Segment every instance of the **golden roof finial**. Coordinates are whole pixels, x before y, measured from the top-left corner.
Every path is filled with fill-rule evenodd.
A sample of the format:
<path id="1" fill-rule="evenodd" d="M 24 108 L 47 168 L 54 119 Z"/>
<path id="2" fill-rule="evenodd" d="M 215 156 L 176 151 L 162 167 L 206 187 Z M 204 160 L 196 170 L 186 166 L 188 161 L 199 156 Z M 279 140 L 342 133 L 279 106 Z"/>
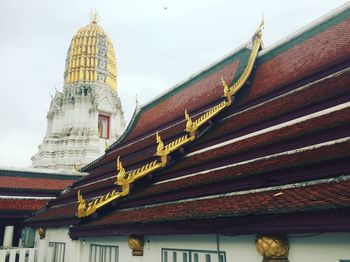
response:
<path id="1" fill-rule="evenodd" d="M 262 12 L 262 19 L 260 24 L 258 28 L 255 33 L 253 38 L 257 38 L 255 37 L 261 38 L 263 29 L 264 29 L 264 15 Z"/>
<path id="2" fill-rule="evenodd" d="M 96 23 L 100 21 L 100 18 L 96 10 L 97 9 L 94 9 L 90 11 L 90 19 L 92 24 L 98 24 Z"/>

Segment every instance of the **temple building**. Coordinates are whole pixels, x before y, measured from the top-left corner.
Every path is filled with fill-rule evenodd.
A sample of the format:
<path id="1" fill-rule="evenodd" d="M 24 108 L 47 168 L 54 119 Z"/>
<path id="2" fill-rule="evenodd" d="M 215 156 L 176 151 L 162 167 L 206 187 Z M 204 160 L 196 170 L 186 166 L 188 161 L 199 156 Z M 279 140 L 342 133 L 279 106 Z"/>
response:
<path id="1" fill-rule="evenodd" d="M 97 16 L 93 15 L 90 24 L 79 29 L 73 38 L 67 53 L 66 64 L 64 75 L 64 86 L 62 92 L 57 91 L 51 102 L 47 117 L 47 130 L 38 152 L 32 158 L 32 167 L 37 168 L 70 170 L 74 167 L 78 169 L 94 160 L 103 154 L 106 148 L 120 136 L 125 127 L 124 116 L 120 100 L 117 91 L 117 81 L 116 58 L 112 42 L 103 29 L 97 23 Z"/>
<path id="2" fill-rule="evenodd" d="M 31 254 L 40 261 L 91 262 L 137 261 L 142 262 L 218 262 L 237 261 L 244 262 L 333 261 L 350 262 L 349 244 L 350 240 L 350 40 L 350 2 L 323 17 L 270 47 L 263 49 L 263 22 L 246 43 L 229 54 L 147 104 L 139 108 L 123 133 L 101 156 L 80 169 L 88 174 L 75 182 L 22 225 L 35 230 L 35 247 Z M 72 74 L 68 65 L 66 89 L 79 82 L 80 72 Z M 5 254 L 14 259 L 17 250 Z M 97 123 L 94 130 L 98 133 Z"/>

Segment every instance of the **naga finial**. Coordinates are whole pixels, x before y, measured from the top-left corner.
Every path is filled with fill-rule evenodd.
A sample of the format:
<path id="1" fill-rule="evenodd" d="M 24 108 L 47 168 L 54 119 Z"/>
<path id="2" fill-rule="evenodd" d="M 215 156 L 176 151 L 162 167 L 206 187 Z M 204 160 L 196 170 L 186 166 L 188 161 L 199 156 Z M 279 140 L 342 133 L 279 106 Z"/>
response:
<path id="1" fill-rule="evenodd" d="M 186 127 L 185 131 L 190 132 L 191 132 L 193 124 L 193 123 L 190 116 L 189 115 L 187 111 L 187 108 L 185 111 Z"/>
<path id="2" fill-rule="evenodd" d="M 222 84 L 224 88 L 224 96 L 227 97 L 229 93 L 229 88 L 225 81 L 223 76 L 222 75 L 221 80 Z"/>
<path id="3" fill-rule="evenodd" d="M 86 212 L 87 206 L 86 201 L 84 200 L 80 190 L 78 190 L 77 198 L 78 200 L 78 210 L 77 215 L 79 218 L 84 217 L 86 216 Z"/>
<path id="4" fill-rule="evenodd" d="M 224 90 L 224 97 L 228 98 L 226 102 L 225 100 L 226 106 L 230 106 L 232 103 L 232 97 L 233 93 L 231 89 L 228 86 L 223 77 L 222 75 L 221 80 Z"/>
<path id="5" fill-rule="evenodd" d="M 260 41 L 261 44 L 261 48 L 263 48 L 262 33 L 262 32 L 264 28 L 264 15 L 262 12 L 262 19 L 260 24 L 253 37 L 253 41 L 256 40 Z"/>
<path id="6" fill-rule="evenodd" d="M 196 131 L 198 127 L 196 121 L 193 122 L 190 116 L 187 111 L 187 110 L 186 108 L 185 113 L 186 125 L 185 131 L 189 133 L 190 133 L 191 137 L 191 139 L 194 139 L 195 137 L 195 131 Z"/>
<path id="7" fill-rule="evenodd" d="M 159 132 L 157 132 L 156 135 L 157 148 L 157 152 L 156 154 L 157 156 L 161 156 L 164 155 L 164 148 L 165 150 L 164 144 L 159 134 Z"/>
<path id="8" fill-rule="evenodd" d="M 118 173 L 117 176 L 117 182 L 116 180 L 115 184 L 122 185 L 123 180 L 125 180 L 125 175 L 126 173 L 124 168 L 120 159 L 120 156 L 118 156 L 116 164 L 116 169 Z"/>
<path id="9" fill-rule="evenodd" d="M 118 156 L 116 166 L 117 172 L 118 170 L 118 175 L 123 175 L 125 174 L 125 170 L 120 159 L 120 156 Z"/>

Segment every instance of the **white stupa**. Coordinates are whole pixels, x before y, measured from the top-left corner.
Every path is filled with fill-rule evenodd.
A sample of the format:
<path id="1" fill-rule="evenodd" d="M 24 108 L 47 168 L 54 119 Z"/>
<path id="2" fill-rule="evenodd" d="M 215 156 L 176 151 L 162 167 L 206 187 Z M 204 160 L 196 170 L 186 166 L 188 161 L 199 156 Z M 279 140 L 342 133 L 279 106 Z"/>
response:
<path id="1" fill-rule="evenodd" d="M 81 167 L 89 163 L 103 154 L 106 147 L 115 141 L 121 134 L 125 127 L 124 116 L 120 100 L 117 93 L 116 64 L 116 59 L 112 43 L 104 31 L 97 23 L 95 15 L 90 24 L 80 29 L 73 38 L 67 53 L 66 66 L 64 76 L 64 85 L 62 93 L 57 91 L 51 102 L 50 108 L 47 117 L 48 121 L 46 134 L 39 148 L 39 152 L 32 157 L 32 167 L 36 168 L 59 169 L 68 170 Z"/>

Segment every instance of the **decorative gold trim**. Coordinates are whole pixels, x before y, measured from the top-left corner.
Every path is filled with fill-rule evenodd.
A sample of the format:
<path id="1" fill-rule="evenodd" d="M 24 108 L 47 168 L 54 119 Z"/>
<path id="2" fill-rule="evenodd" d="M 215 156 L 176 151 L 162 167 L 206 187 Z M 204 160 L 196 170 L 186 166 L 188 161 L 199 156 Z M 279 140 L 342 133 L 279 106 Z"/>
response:
<path id="1" fill-rule="evenodd" d="M 106 194 L 87 204 L 83 198 L 79 189 L 78 194 L 78 209 L 77 216 L 80 218 L 88 216 L 94 213 L 98 209 L 115 200 L 121 197 L 128 195 L 130 191 L 130 186 L 134 181 L 146 176 L 151 173 L 167 165 L 168 155 L 194 140 L 195 140 L 198 128 L 202 126 L 227 107 L 232 104 L 232 98 L 246 82 L 252 71 L 257 55 L 262 43 L 261 34 L 263 27 L 263 20 L 253 37 L 253 44 L 252 49 L 246 68 L 238 80 L 230 87 L 226 83 L 223 77 L 220 78 L 223 86 L 225 99 L 223 101 L 209 109 L 194 121 L 193 121 L 186 109 L 185 114 L 186 125 L 184 131 L 188 133 L 165 145 L 158 131 L 156 134 L 156 141 L 157 147 L 155 155 L 159 157 L 160 159 L 150 162 L 136 169 L 126 173 L 119 156 L 117 159 L 116 168 L 118 172 L 115 183 L 123 188 L 118 193 L 116 189 Z"/>
<path id="2" fill-rule="evenodd" d="M 238 80 L 230 87 L 228 87 L 223 77 L 221 78 L 222 84 L 224 88 L 224 95 L 227 99 L 226 104 L 226 106 L 230 106 L 232 103 L 232 96 L 235 95 L 246 82 L 252 71 L 256 59 L 259 51 L 262 46 L 262 33 L 264 26 L 264 21 L 263 19 L 258 29 L 255 33 L 252 40 L 253 40 L 252 50 L 246 67 L 244 71 Z"/>

